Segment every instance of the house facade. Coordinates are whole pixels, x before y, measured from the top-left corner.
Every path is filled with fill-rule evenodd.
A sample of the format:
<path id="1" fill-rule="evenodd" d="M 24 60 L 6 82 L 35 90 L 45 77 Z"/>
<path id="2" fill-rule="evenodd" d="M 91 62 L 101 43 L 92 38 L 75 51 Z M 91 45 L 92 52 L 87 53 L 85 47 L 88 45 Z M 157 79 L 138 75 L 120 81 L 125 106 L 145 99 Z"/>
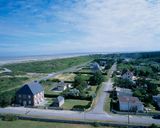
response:
<path id="1" fill-rule="evenodd" d="M 42 86 L 42 85 L 37 82 L 32 82 L 34 83 L 26 84 L 19 89 L 16 93 L 16 104 L 24 106 L 37 106 L 44 102 L 44 90 Z"/>
<path id="2" fill-rule="evenodd" d="M 142 102 L 136 97 L 128 96 L 120 96 L 118 97 L 119 103 L 119 110 L 122 111 L 126 111 L 139 112 L 143 112 L 144 110 L 144 106 Z"/>

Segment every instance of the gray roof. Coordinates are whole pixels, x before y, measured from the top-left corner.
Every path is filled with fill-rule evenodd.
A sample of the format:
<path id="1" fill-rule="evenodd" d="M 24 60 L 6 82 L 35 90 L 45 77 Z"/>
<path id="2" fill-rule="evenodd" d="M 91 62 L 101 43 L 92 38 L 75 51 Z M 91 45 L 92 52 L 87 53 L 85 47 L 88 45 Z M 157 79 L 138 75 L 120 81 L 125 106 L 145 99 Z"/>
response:
<path id="1" fill-rule="evenodd" d="M 138 104 L 143 105 L 141 101 L 136 97 L 128 96 L 118 96 L 118 98 L 119 102 L 124 103 L 129 103 L 127 102 L 134 104 Z"/>
<path id="2" fill-rule="evenodd" d="M 57 99 L 58 102 L 64 101 L 64 97 L 62 96 L 58 96 Z"/>
<path id="3" fill-rule="evenodd" d="M 118 96 L 132 96 L 133 94 L 132 90 L 131 89 L 123 88 L 116 87 L 116 91 Z"/>
<path id="4" fill-rule="evenodd" d="M 153 96 L 153 100 L 156 102 L 160 102 L 160 94 L 159 94 L 155 96 Z"/>
<path id="5" fill-rule="evenodd" d="M 34 95 L 43 91 L 44 91 L 44 90 L 41 84 L 37 82 L 31 82 L 33 83 L 26 84 L 20 88 L 17 92 L 19 94 L 30 94 Z"/>

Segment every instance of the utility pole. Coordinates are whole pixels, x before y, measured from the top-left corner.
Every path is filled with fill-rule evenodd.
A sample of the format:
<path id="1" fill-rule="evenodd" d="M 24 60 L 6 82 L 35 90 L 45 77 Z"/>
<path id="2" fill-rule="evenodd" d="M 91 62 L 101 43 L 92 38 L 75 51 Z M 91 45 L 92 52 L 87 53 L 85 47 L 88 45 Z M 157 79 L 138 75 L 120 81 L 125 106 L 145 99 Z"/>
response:
<path id="1" fill-rule="evenodd" d="M 128 99 L 128 128 L 129 126 L 130 121 L 129 116 L 129 97 Z"/>

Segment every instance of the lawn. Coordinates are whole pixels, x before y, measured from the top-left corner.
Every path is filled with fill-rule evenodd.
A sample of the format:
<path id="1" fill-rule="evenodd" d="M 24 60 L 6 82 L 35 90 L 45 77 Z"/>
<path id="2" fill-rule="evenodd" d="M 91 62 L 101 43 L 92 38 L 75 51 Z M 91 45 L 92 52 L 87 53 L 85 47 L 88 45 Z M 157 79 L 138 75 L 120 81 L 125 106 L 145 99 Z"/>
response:
<path id="1" fill-rule="evenodd" d="M 91 87 L 88 91 L 88 93 L 89 95 L 96 94 L 97 86 L 91 86 Z"/>
<path id="2" fill-rule="evenodd" d="M 72 108 L 78 106 L 76 107 L 80 106 L 78 107 L 83 107 L 87 106 L 90 102 L 91 101 L 82 100 L 78 100 L 66 99 L 64 105 L 63 104 L 62 108 L 67 110 L 71 110 Z"/>
<path id="3" fill-rule="evenodd" d="M 108 97 L 106 100 L 105 104 L 104 109 L 106 112 L 110 112 L 110 111 L 111 107 L 110 109 L 111 105 L 110 107 L 111 100 L 112 99 Z"/>
<path id="4" fill-rule="evenodd" d="M 45 122 L 33 121 L 26 121 L 22 120 L 12 121 L 11 122 L 7 121 L 1 121 L 0 119 L 0 128 L 94 128 L 94 126 L 90 125 L 75 124 L 63 123 Z M 101 127 L 101 126 L 98 128 L 112 128 L 110 127 Z"/>
<path id="5" fill-rule="evenodd" d="M 41 83 L 44 88 L 45 94 L 49 94 L 58 95 L 60 94 L 60 92 L 56 92 L 52 90 L 52 89 L 56 87 L 56 82 L 48 81 L 42 81 Z"/>

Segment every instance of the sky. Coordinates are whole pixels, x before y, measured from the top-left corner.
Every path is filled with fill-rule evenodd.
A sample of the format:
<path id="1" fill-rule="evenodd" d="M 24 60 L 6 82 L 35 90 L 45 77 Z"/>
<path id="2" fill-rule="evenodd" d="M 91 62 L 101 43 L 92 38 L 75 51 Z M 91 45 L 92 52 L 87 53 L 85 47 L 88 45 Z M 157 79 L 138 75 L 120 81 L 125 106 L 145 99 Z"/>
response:
<path id="1" fill-rule="evenodd" d="M 0 0 L 0 56 L 36 55 L 59 54 L 70 53 L 99 52 L 121 52 L 144 51 L 156 51 L 160 50 L 160 0 Z"/>

